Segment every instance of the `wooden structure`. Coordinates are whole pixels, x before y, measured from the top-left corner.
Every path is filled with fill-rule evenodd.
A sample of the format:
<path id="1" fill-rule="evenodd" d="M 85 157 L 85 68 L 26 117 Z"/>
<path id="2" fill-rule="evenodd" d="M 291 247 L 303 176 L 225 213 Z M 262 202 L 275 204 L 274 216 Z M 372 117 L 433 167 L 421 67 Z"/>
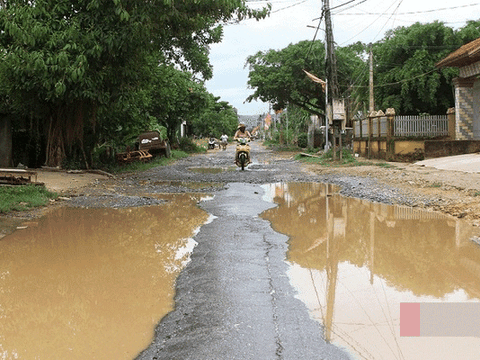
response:
<path id="1" fill-rule="evenodd" d="M 17 185 L 37 184 L 37 172 L 31 170 L 12 168 L 0 168 L 0 184 Z"/>
<path id="2" fill-rule="evenodd" d="M 171 154 L 170 146 L 166 140 L 162 140 L 158 131 L 149 131 L 143 133 L 139 135 L 138 140 L 138 150 L 145 150 L 154 156 L 157 155 L 163 155 L 168 158 Z"/>
<path id="3" fill-rule="evenodd" d="M 128 164 L 133 162 L 138 161 L 146 162 L 152 158 L 152 155 L 147 151 L 149 150 L 138 150 L 130 151 L 127 147 L 127 151 L 122 153 L 117 153 L 116 155 L 116 159 L 119 164 Z"/>

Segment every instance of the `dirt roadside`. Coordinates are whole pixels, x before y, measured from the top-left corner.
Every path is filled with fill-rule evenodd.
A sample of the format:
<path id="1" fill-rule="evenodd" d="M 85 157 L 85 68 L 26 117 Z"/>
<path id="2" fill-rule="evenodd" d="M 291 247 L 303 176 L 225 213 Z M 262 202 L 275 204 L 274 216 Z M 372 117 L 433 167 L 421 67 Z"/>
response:
<path id="1" fill-rule="evenodd" d="M 327 167 L 310 164 L 303 164 L 304 169 L 317 175 L 340 176 L 348 176 L 364 178 L 375 178 L 379 183 L 398 188 L 420 200 L 412 206 L 438 211 L 467 220 L 476 226 L 480 226 L 480 174 L 443 170 L 406 163 L 375 161 L 369 160 L 370 165 L 346 167 Z M 94 186 L 102 186 L 103 181 L 109 178 L 105 175 L 71 172 L 38 170 L 38 182 L 44 183 L 47 189 L 59 193 L 61 198 L 47 207 L 26 212 L 20 212 L 7 215 L 8 218 L 29 219 L 41 216 L 47 211 L 66 202 L 65 198 L 85 194 L 86 190 Z M 292 158 L 293 153 L 276 153 L 275 158 Z M 108 183 L 112 186 L 113 179 L 109 179 Z M 431 199 L 428 203 L 420 199 Z"/>

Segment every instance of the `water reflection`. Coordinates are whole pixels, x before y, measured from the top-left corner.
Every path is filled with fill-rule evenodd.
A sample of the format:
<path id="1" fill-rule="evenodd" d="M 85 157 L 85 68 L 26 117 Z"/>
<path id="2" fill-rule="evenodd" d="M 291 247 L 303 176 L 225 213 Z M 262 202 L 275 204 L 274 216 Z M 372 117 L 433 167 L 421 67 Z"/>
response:
<path id="1" fill-rule="evenodd" d="M 37 226 L 18 231 L 0 240 L 0 359 L 131 359 L 151 342 L 155 324 L 172 309 L 175 278 L 189 255 L 185 249 L 191 249 L 191 237 L 195 229 L 207 220 L 207 214 L 198 208 L 190 197 L 186 196 L 175 202 L 156 207 L 121 209 L 83 209 L 65 208 L 40 219 Z"/>
<path id="2" fill-rule="evenodd" d="M 290 236 L 288 259 L 292 264 L 290 275 L 300 297 L 310 308 L 313 317 L 317 318 L 326 325 L 325 336 L 329 340 L 347 347 L 361 359 L 425 359 L 476 358 L 480 350 L 480 340 L 471 338 L 463 339 L 399 338 L 399 302 L 446 301 L 480 301 L 480 248 L 469 240 L 473 233 L 473 228 L 467 224 L 441 214 L 421 211 L 405 207 L 391 206 L 343 197 L 335 193 L 336 189 L 329 185 L 292 183 L 267 186 L 267 195 L 280 206 L 266 211 L 263 217 L 271 221 L 275 230 Z"/>

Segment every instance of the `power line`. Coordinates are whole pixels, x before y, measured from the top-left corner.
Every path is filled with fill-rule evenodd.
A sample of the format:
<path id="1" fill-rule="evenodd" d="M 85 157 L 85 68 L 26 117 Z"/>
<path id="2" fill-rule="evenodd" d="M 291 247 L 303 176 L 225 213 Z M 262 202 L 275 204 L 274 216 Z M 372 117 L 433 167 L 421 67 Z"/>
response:
<path id="1" fill-rule="evenodd" d="M 346 41 L 341 44 L 342 45 L 349 42 L 351 40 L 355 38 L 359 35 L 361 34 L 369 28 L 381 18 L 385 13 L 382 13 L 382 15 L 378 17 L 371 23 L 362 30 L 352 37 Z M 396 0 L 394 0 L 391 5 L 387 8 L 387 12 L 392 6 L 394 6 L 396 2 Z M 397 7 L 398 9 L 398 6 Z"/>
<path id="2" fill-rule="evenodd" d="M 366 2 L 368 0 L 363 0 L 359 2 L 360 3 L 353 4 L 350 6 L 346 8 L 340 10 L 334 13 L 336 14 L 333 15 L 336 15 L 344 11 L 346 11 L 350 9 L 354 8 Z"/>
<path id="3" fill-rule="evenodd" d="M 315 41 L 319 30 L 321 25 L 322 20 L 324 15 L 324 11 L 323 10 L 320 19 L 319 17 L 319 22 L 315 32 L 314 37 L 310 45 L 310 47 L 305 57 L 305 58 L 309 58 L 308 57 L 313 47 L 313 45 Z"/>
<path id="4" fill-rule="evenodd" d="M 421 14 L 435 12 L 451 10 L 463 8 L 476 6 L 480 5 L 480 3 L 474 3 L 472 4 L 462 5 L 451 7 L 433 9 L 429 10 L 425 10 L 408 12 L 397 13 L 396 15 L 398 16 L 409 15 Z M 385 12 L 381 13 L 365 12 L 357 13 L 339 13 L 341 12 L 334 14 L 337 15 L 345 15 L 359 16 L 370 15 L 375 16 L 379 15 L 383 16 L 385 15 L 389 15 L 389 14 Z"/>
<path id="5" fill-rule="evenodd" d="M 394 11 L 391 15 L 387 20 L 384 25 L 377 34 L 374 38 L 375 40 L 377 37 L 382 31 L 390 20 L 396 13 L 399 8 L 403 2 L 403 0 L 400 0 L 398 5 Z"/>
<path id="6" fill-rule="evenodd" d="M 289 6 L 284 7 L 276 10 L 275 11 L 271 11 L 272 14 L 275 13 L 297 6 L 308 1 L 309 0 L 305 0 L 298 2 Z"/>
<path id="7" fill-rule="evenodd" d="M 338 5 L 332 8 L 330 8 L 330 11 L 336 9 L 337 9 L 352 3 L 358 0 L 350 0 L 345 3 Z M 368 0 L 363 0 L 358 3 L 354 4 L 347 8 L 340 11 L 342 11 L 347 10 L 355 7 L 367 1 Z M 316 18 L 311 21 L 319 20 L 318 19 L 320 18 Z"/>
<path id="8" fill-rule="evenodd" d="M 293 4 L 276 10 L 270 11 L 270 14 L 278 13 L 279 12 L 302 4 L 310 0 L 302 0 Z M 262 0 L 260 1 L 247 1 L 247 3 L 272 3 L 271 0 Z M 237 25 L 241 23 L 239 21 L 238 21 L 230 21 L 225 24 L 227 25 Z M 250 20 L 256 20 L 253 18 L 242 19 L 242 22 Z M 272 4 L 290 2 L 292 1 L 281 1 L 279 2 L 275 2 Z"/>
<path id="9" fill-rule="evenodd" d="M 383 84 L 381 85 L 374 85 L 375 89 L 376 88 L 391 86 L 398 85 L 407 82 L 423 77 L 432 73 L 438 70 L 438 69 L 435 68 L 427 72 L 408 79 L 401 80 L 396 82 Z M 361 88 L 365 88 L 369 86 L 365 85 L 353 85 L 350 87 Z"/>

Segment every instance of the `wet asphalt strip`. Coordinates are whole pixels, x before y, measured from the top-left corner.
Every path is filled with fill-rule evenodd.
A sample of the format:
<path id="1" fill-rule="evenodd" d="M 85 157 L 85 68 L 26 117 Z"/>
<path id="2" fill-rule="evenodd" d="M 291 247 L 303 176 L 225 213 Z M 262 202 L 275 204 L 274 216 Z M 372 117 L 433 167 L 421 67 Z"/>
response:
<path id="1" fill-rule="evenodd" d="M 285 261 L 288 237 L 272 231 L 269 222 L 257 217 L 261 212 L 276 205 L 262 200 L 263 188 L 259 185 L 237 183 L 228 185 L 227 190 L 217 192 L 213 200 L 201 203 L 201 207 L 216 217 L 211 223 L 203 226 L 194 239 L 198 242 L 190 262 L 177 279 L 175 305 L 175 310 L 170 313 L 158 324 L 152 344 L 138 356 L 138 360 L 167 359 L 171 360 L 202 359 L 330 359 L 350 359 L 346 352 L 324 341 L 322 325 L 310 318 L 306 306 L 294 297 L 295 293 L 286 274 L 288 265 Z"/>

